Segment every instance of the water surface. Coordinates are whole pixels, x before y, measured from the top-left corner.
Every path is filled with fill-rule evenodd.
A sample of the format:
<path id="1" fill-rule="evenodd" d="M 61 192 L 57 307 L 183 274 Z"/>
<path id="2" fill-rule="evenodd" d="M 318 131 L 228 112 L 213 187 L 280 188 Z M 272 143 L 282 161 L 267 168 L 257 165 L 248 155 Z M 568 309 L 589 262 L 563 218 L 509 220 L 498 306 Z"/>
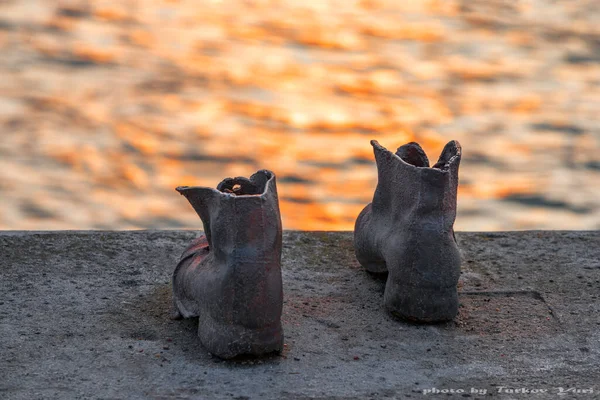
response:
<path id="1" fill-rule="evenodd" d="M 180 185 L 214 185 L 227 176 L 247 176 L 264 167 L 277 173 L 284 226 L 289 229 L 352 230 L 355 217 L 372 198 L 377 176 L 369 139 L 376 139 L 391 150 L 409 141 L 419 141 L 434 160 L 448 140 L 457 139 L 463 146 L 457 230 L 554 229 L 597 229 L 600 225 L 600 43 L 600 9 L 595 0 L 573 2 L 535 1 L 404 1 L 380 0 L 346 1 L 88 1 L 38 2 L 9 0 L 0 3 L 0 167 L 0 229 L 75 229 L 196 228 L 202 225 L 187 202 L 173 190 Z"/>

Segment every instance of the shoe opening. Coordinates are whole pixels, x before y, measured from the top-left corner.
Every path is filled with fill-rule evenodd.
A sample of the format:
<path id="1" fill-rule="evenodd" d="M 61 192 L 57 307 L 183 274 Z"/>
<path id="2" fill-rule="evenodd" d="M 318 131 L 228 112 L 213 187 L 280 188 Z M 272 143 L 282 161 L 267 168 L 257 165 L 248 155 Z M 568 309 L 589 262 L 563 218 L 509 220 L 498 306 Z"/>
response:
<path id="1" fill-rule="evenodd" d="M 371 144 L 374 148 L 376 159 L 379 154 L 392 154 L 406 164 L 418 168 L 429 168 L 444 172 L 449 170 L 452 165 L 460 162 L 461 152 L 461 147 L 458 141 L 454 140 L 447 143 L 443 150 L 437 163 L 431 167 L 426 154 L 419 144 L 415 142 L 411 142 L 399 147 L 395 154 L 389 151 L 375 140 L 371 140 Z"/>
<path id="2" fill-rule="evenodd" d="M 267 182 L 274 176 L 269 171 L 263 170 L 254 174 L 249 178 L 242 177 L 228 178 L 224 180 L 217 186 L 217 190 L 234 196 L 261 195 L 266 191 Z"/>

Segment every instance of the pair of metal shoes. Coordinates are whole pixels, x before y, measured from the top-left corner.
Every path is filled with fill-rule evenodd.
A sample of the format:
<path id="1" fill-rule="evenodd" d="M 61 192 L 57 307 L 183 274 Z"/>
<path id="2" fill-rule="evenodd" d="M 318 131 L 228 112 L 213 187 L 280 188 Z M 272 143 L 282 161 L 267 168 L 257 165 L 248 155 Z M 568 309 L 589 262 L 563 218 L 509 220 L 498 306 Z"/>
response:
<path id="1" fill-rule="evenodd" d="M 271 171 L 260 170 L 248 179 L 240 177 L 224 179 L 215 189 L 204 187 L 178 187 L 177 191 L 187 198 L 203 222 L 205 235 L 195 240 L 183 253 L 173 275 L 173 295 L 176 318 L 199 317 L 198 336 L 209 352 L 221 358 L 231 358 L 244 354 L 258 355 L 281 351 L 283 347 L 283 332 L 281 321 L 283 298 L 281 267 L 282 229 L 275 178 Z M 461 147 L 457 141 L 451 141 L 445 147 L 437 163 L 431 167 L 423 149 L 415 142 L 401 146 L 394 154 L 376 142 L 372 140 L 378 171 L 378 183 L 373 200 L 358 216 L 354 232 L 354 242 L 356 257 L 362 266 L 372 273 L 388 273 L 383 303 L 390 313 L 403 319 L 419 322 L 436 322 L 450 320 L 458 313 L 457 285 L 460 272 L 460 257 L 453 230 L 456 213 L 456 201 Z"/>

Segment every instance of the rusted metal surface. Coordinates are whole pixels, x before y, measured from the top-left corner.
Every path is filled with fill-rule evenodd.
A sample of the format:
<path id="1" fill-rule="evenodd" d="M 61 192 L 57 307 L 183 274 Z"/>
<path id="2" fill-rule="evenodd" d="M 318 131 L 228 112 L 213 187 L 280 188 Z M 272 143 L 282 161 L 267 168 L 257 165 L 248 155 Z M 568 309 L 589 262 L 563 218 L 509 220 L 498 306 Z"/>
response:
<path id="1" fill-rule="evenodd" d="M 281 271 L 282 230 L 275 179 L 275 174 L 262 169 L 248 179 L 240 177 L 224 179 L 216 189 L 205 187 L 177 187 L 178 192 L 186 197 L 202 220 L 205 234 L 195 240 L 184 252 L 173 274 L 173 294 L 176 318 L 200 317 L 198 334 L 202 343 L 211 353 L 223 358 L 230 358 L 243 354 L 257 355 L 281 351 L 283 344 L 283 334 L 281 319 L 283 297 Z"/>
<path id="2" fill-rule="evenodd" d="M 376 141 L 372 141 L 378 170 L 378 182 L 372 203 L 366 206 L 357 219 L 355 227 L 355 250 L 358 261 L 369 271 L 376 273 L 389 273 L 386 285 L 384 300 L 385 307 L 394 315 L 406 319 L 424 322 L 434 322 L 452 319 L 458 312 L 458 302 L 457 285 L 460 273 L 460 255 L 454 235 L 453 226 L 456 216 L 458 173 L 461 156 L 461 145 L 456 141 L 451 141 L 445 146 L 437 163 L 430 168 L 427 157 L 419 144 L 412 142 L 400 147 L 395 154 L 386 149 Z"/>

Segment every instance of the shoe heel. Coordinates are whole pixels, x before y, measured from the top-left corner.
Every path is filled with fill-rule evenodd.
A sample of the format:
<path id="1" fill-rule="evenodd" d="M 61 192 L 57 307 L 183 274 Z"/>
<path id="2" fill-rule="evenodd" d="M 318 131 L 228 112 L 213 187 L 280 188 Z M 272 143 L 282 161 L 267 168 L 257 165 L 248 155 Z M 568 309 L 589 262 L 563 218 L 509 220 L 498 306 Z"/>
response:
<path id="1" fill-rule="evenodd" d="M 259 355 L 278 352 L 282 352 L 284 339 L 283 330 L 280 322 L 274 325 L 257 328 L 249 328 L 235 324 L 227 324 L 217 321 L 208 315 L 201 315 L 199 321 L 198 335 L 204 347 L 212 354 L 225 359 L 233 358 L 239 355 Z"/>
<path id="2" fill-rule="evenodd" d="M 428 323 L 433 322 L 442 322 L 452 320 L 458 313 L 458 295 L 456 287 L 441 288 L 401 287 L 388 281 L 388 286 L 385 291 L 384 302 L 386 309 L 394 316 L 407 321 Z"/>

